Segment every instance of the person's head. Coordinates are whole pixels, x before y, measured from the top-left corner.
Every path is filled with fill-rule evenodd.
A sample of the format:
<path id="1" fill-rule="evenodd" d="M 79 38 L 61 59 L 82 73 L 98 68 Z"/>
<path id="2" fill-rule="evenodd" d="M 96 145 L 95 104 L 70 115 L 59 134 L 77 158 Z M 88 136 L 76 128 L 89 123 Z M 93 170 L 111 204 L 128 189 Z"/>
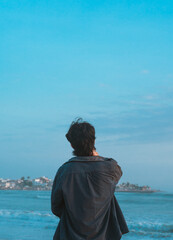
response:
<path id="1" fill-rule="evenodd" d="M 68 131 L 66 135 L 65 135 L 67 139 L 71 144 L 71 145 L 73 148 L 74 149 L 73 154 L 77 156 L 92 156 L 93 154 L 93 150 L 96 150 L 95 145 L 94 147 L 96 137 L 95 136 L 95 128 L 89 123 L 85 121 L 84 121 L 80 118 L 76 119 L 78 120 L 72 122 Z"/>

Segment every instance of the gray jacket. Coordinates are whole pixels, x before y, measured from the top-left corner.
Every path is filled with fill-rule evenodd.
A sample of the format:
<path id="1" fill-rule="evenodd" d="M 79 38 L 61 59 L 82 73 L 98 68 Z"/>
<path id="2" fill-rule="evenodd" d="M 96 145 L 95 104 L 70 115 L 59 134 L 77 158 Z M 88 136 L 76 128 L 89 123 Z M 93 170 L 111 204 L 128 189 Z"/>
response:
<path id="1" fill-rule="evenodd" d="M 60 218 L 59 224 L 54 235 L 54 240 L 118 240 L 123 236 L 121 235 L 129 232 L 126 222 L 118 203 L 114 195 L 115 187 L 122 175 L 122 170 L 116 161 L 111 158 L 106 158 L 99 156 L 88 156 L 84 157 L 74 157 L 62 165 L 58 170 L 53 183 L 51 198 L 51 208 L 53 213 Z"/>

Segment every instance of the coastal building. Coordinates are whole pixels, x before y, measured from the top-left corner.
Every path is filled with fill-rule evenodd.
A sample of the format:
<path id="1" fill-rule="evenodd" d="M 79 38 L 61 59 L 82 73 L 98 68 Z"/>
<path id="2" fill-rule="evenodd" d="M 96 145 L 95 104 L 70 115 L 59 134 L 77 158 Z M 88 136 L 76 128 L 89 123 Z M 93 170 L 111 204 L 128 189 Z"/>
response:
<path id="1" fill-rule="evenodd" d="M 21 179 L 14 180 L 8 179 L 4 179 L 0 178 L 0 190 L 51 190 L 52 188 L 53 181 L 50 179 L 44 176 L 33 179 L 29 179 L 31 178 L 29 176 L 26 180 L 23 176 Z M 126 183 L 124 183 L 117 185 L 115 191 L 118 192 L 143 192 L 147 193 L 156 192 L 156 190 L 152 190 L 148 185 L 140 186 L 137 184 L 132 184 L 128 182 Z"/>

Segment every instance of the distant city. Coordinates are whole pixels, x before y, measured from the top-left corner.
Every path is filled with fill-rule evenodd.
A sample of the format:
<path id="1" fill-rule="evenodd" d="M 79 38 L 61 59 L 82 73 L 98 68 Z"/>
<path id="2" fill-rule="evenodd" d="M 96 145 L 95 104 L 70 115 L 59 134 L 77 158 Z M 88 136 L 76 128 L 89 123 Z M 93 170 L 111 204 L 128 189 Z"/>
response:
<path id="1" fill-rule="evenodd" d="M 28 176 L 27 178 L 23 177 L 22 177 L 19 179 L 14 180 L 10 179 L 6 179 L 0 178 L 0 190 L 26 190 L 45 191 L 50 191 L 52 188 L 53 180 L 50 179 L 44 176 L 32 179 Z M 115 191 L 118 192 L 143 192 L 147 193 L 158 192 L 159 190 L 150 189 L 152 188 L 148 185 L 140 186 L 137 184 L 132 184 L 128 182 L 125 183 L 119 184 L 116 187 Z"/>
<path id="2" fill-rule="evenodd" d="M 10 179 L 4 179 L 0 178 L 0 190 L 39 190 L 51 190 L 52 188 L 53 181 L 45 176 L 32 179 L 28 176 L 25 180 L 25 177 L 22 177 L 19 179 L 14 180 Z"/>

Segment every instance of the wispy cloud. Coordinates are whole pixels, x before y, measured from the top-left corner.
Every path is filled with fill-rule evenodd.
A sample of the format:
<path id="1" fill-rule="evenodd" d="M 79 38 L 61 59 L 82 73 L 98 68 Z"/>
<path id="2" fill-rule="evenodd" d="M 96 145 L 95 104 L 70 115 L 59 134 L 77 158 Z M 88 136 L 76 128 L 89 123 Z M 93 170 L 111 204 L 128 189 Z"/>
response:
<path id="1" fill-rule="evenodd" d="M 125 100 L 125 98 L 118 102 L 121 107 L 122 111 L 117 110 L 116 107 L 105 110 L 101 113 L 89 113 L 95 117 L 93 117 L 94 123 L 101 139 L 100 141 L 115 141 L 116 143 L 145 142 L 155 142 L 168 141 L 173 140 L 173 129 L 172 125 L 173 119 L 173 108 L 170 100 L 171 96 L 169 91 L 169 94 L 152 94 L 131 97 L 131 99 L 129 95 Z M 114 105 L 118 104 L 115 101 Z"/>
<path id="2" fill-rule="evenodd" d="M 149 100 L 153 100 L 157 99 L 157 95 L 153 95 L 155 94 L 151 95 L 148 95 L 144 96 L 144 99 Z"/>
<path id="3" fill-rule="evenodd" d="M 146 69 L 142 69 L 144 70 L 141 70 L 141 74 L 149 74 L 150 72 L 150 71 Z"/>
<path id="4" fill-rule="evenodd" d="M 128 134 L 115 134 L 113 135 L 106 135 L 108 136 L 103 135 L 99 135 L 97 141 L 98 143 L 103 142 L 109 142 L 116 141 L 120 141 L 124 139 L 128 138 L 131 136 Z"/>

